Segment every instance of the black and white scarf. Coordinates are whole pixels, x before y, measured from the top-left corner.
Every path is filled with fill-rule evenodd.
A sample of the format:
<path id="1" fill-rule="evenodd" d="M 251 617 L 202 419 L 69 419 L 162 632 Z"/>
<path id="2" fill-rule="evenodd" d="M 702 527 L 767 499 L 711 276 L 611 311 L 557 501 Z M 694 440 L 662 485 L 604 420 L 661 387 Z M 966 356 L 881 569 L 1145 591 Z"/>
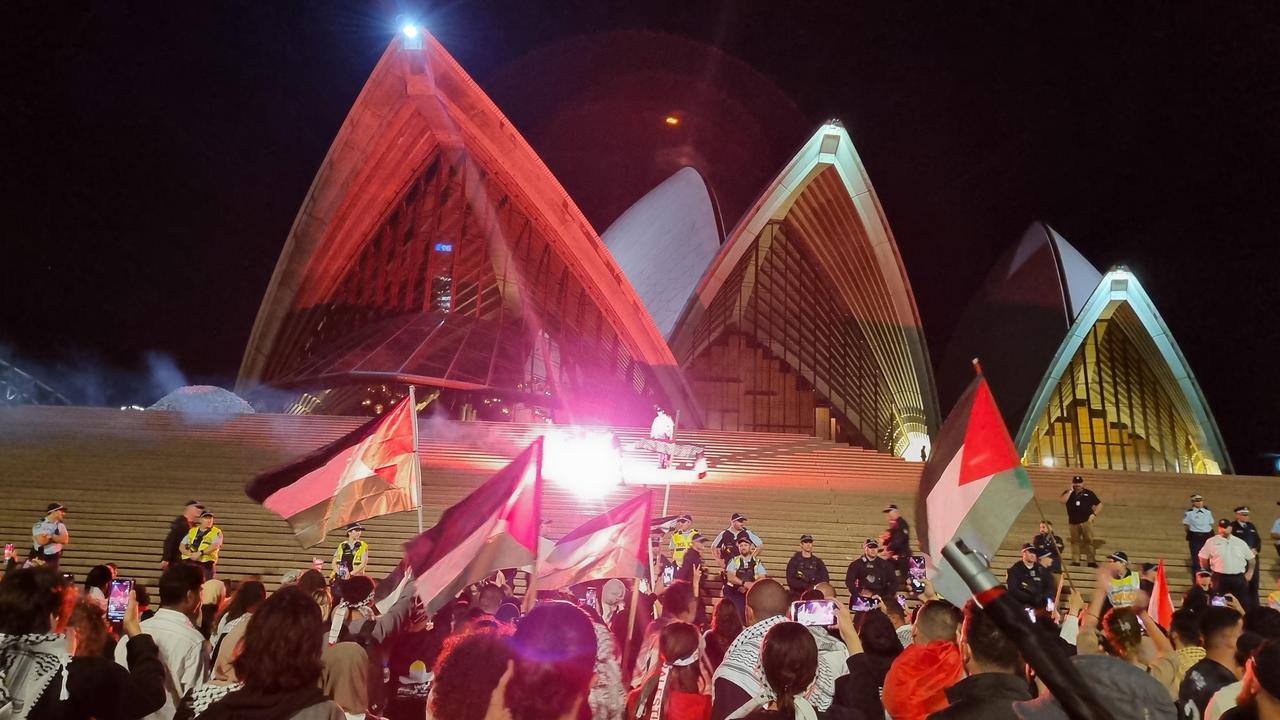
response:
<path id="1" fill-rule="evenodd" d="M 47 692 L 56 679 L 60 700 L 68 699 L 66 684 L 67 672 L 71 659 L 65 635 L 53 633 L 16 635 L 0 634 L 0 717 L 25 720 L 41 697 Z"/>

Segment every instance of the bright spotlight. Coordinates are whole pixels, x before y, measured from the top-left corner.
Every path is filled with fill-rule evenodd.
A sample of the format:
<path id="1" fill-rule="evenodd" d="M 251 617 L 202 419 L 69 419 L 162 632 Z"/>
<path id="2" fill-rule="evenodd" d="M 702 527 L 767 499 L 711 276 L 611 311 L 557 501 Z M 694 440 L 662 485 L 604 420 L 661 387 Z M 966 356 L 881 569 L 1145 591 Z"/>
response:
<path id="1" fill-rule="evenodd" d="M 601 498 L 613 491 L 621 482 L 621 455 L 612 434 L 596 432 L 569 432 L 557 429 L 547 434 L 544 441 L 543 474 L 548 480 L 568 489 L 581 498 Z"/>
<path id="2" fill-rule="evenodd" d="M 1045 457 L 1041 460 L 1041 464 L 1046 467 L 1053 467 L 1055 464 L 1055 459 L 1051 456 Z"/>
<path id="3" fill-rule="evenodd" d="M 415 25 L 410 23 L 404 25 L 401 31 L 406 37 L 412 39 L 418 37 L 419 33 L 419 28 Z"/>

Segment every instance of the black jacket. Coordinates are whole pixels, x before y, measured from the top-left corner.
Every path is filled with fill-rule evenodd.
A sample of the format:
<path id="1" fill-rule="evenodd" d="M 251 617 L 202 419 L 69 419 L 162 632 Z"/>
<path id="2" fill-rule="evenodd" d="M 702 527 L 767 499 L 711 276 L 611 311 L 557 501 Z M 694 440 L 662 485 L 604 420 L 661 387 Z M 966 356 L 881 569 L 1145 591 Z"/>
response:
<path id="1" fill-rule="evenodd" d="M 1053 563 L 1050 568 L 1051 572 L 1059 573 L 1062 571 L 1061 564 L 1062 552 L 1065 546 L 1061 537 L 1052 533 L 1042 533 L 1035 536 L 1032 541 L 1037 550 L 1050 550 Z"/>
<path id="2" fill-rule="evenodd" d="M 68 700 L 59 701 L 59 693 L 46 691 L 33 708 L 29 717 L 52 720 L 136 720 L 159 710 L 165 703 L 165 669 L 160 660 L 157 646 L 149 635 L 142 634 L 131 638 L 126 647 L 129 669 L 125 668 L 106 657 L 76 657 L 69 663 L 67 684 Z M 62 685 L 57 681 L 50 687 Z"/>
<path id="3" fill-rule="evenodd" d="M 788 563 L 786 571 L 786 578 L 788 586 L 792 591 L 803 592 L 811 588 L 816 584 L 822 582 L 829 582 L 830 578 L 825 562 L 815 555 L 805 559 L 801 552 L 796 552 Z"/>
<path id="4" fill-rule="evenodd" d="M 1013 709 L 1013 703 L 1032 699 L 1027 681 L 1020 676 L 1009 673 L 982 673 L 967 677 L 944 691 L 950 706 L 928 716 L 928 720 L 1016 720 L 1017 716 Z"/>
<path id="5" fill-rule="evenodd" d="M 164 542 L 162 560 L 175 564 L 181 560 L 179 548 L 182 541 L 190 530 L 191 525 L 184 516 L 178 516 L 172 522 Z"/>
<path id="6" fill-rule="evenodd" d="M 1232 530 L 1232 534 L 1245 541 L 1250 548 L 1256 551 L 1260 549 L 1261 545 L 1261 539 L 1255 524 L 1247 521 L 1243 522 L 1236 520 L 1231 522 Z"/>
<path id="7" fill-rule="evenodd" d="M 874 595 L 887 596 L 894 588 L 896 584 L 895 568 L 887 559 L 876 557 L 868 559 L 865 555 L 850 563 L 846 575 L 846 585 L 851 595 L 858 595 L 865 590 Z"/>
<path id="8" fill-rule="evenodd" d="M 902 558 L 909 556 L 911 553 L 910 549 L 909 526 L 905 518 L 900 517 L 888 528 L 889 536 L 887 542 L 887 547 L 890 552 L 897 557 Z"/>
<path id="9" fill-rule="evenodd" d="M 1051 575 L 1047 569 L 1035 563 L 1029 568 L 1020 560 L 1007 570 L 1007 586 L 1010 597 L 1025 606 L 1039 609 L 1046 606 L 1046 602 L 1052 595 L 1052 584 Z"/>
<path id="10" fill-rule="evenodd" d="M 847 661 L 848 674 L 836 679 L 833 704 L 857 711 L 867 718 L 879 720 L 885 716 L 881 696 L 885 678 L 896 656 L 873 654 L 863 652 L 850 656 Z"/>

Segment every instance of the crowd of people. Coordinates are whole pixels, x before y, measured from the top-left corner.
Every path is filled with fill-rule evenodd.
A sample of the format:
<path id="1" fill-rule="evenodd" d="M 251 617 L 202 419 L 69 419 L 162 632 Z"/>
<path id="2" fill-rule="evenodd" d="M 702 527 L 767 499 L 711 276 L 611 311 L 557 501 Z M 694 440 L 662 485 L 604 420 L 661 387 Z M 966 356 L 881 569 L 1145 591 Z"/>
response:
<path id="1" fill-rule="evenodd" d="M 886 531 L 865 541 L 844 575 L 850 598 L 841 600 L 812 534 L 803 534 L 781 577 L 771 577 L 760 557 L 764 542 L 740 512 L 714 537 L 700 533 L 687 513 L 654 534 L 655 565 L 650 578 L 599 581 L 524 598 L 517 592 L 518 569 L 504 570 L 451 598 L 426 604 L 411 594 L 378 602 L 375 581 L 365 574 L 370 550 L 359 524 L 350 525 L 329 566 L 288 570 L 272 593 L 259 575 L 224 581 L 216 576 L 223 535 L 204 505 L 192 500 L 175 520 L 164 542 L 156 608 L 145 586 L 133 584 L 122 619 L 107 619 L 116 567 L 98 565 L 76 586 L 57 566 L 69 539 L 65 507 L 55 503 L 33 528 L 31 553 L 23 562 L 11 557 L 0 585 L 0 718 L 299 719 L 628 720 L 1023 718 L 1069 717 L 1070 701 L 1056 696 L 1036 659 L 1047 653 L 1067 659 L 1082 693 L 1111 718 L 1280 718 L 1280 608 L 1280 591 L 1261 607 L 1256 592 L 1259 536 L 1243 506 L 1230 518 L 1215 519 L 1197 495 L 1183 518 L 1196 578 L 1165 627 L 1148 611 L 1158 568 L 1133 566 L 1120 549 L 1099 559 L 1092 527 L 1103 503 L 1078 477 L 1064 494 L 1072 550 L 1046 521 L 1007 571 L 1003 599 L 1032 632 L 1024 636 L 996 609 L 971 600 L 958 606 L 937 595 L 912 562 L 909 527 L 895 505 L 885 507 Z M 1072 590 L 1071 572 L 1097 575 L 1091 593 Z"/>

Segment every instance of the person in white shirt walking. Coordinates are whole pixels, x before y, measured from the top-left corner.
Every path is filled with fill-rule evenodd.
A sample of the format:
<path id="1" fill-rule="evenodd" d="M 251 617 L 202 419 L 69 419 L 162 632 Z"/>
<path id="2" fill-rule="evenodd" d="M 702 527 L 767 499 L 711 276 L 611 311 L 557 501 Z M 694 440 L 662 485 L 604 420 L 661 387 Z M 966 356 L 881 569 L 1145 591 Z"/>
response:
<path id="1" fill-rule="evenodd" d="M 147 716 L 145 720 L 172 720 L 176 712 L 177 704 L 188 691 L 205 683 L 210 675 L 210 651 L 209 644 L 196 626 L 201 609 L 201 588 L 204 582 L 204 571 L 200 566 L 189 563 L 177 563 L 164 570 L 159 582 L 161 607 L 152 618 L 142 622 L 142 631 L 152 637 L 159 649 L 161 661 L 165 668 L 166 702 L 161 709 Z M 127 667 L 127 639 L 117 645 L 114 658 L 118 664 Z"/>
<path id="2" fill-rule="evenodd" d="M 1212 573 L 1213 593 L 1220 595 L 1232 595 L 1242 602 L 1246 601 L 1249 590 L 1249 583 L 1255 570 L 1256 563 L 1254 551 L 1242 540 L 1232 535 L 1231 521 L 1225 518 L 1218 521 L 1217 535 L 1207 541 L 1198 556 L 1202 567 L 1207 567 Z"/>
<path id="3" fill-rule="evenodd" d="M 656 415 L 651 425 L 650 439 L 671 442 L 674 437 L 675 426 L 673 418 L 665 412 L 664 408 L 658 407 L 656 411 Z M 659 452 L 659 468 L 668 468 L 671 458 L 670 454 Z"/>
<path id="4" fill-rule="evenodd" d="M 1185 511 L 1182 522 L 1185 528 L 1191 559 L 1191 570 L 1193 574 L 1200 570 L 1199 553 L 1204 544 L 1214 533 L 1214 517 L 1211 509 L 1205 506 L 1203 496 L 1194 493 L 1191 498 L 1192 507 Z"/>

